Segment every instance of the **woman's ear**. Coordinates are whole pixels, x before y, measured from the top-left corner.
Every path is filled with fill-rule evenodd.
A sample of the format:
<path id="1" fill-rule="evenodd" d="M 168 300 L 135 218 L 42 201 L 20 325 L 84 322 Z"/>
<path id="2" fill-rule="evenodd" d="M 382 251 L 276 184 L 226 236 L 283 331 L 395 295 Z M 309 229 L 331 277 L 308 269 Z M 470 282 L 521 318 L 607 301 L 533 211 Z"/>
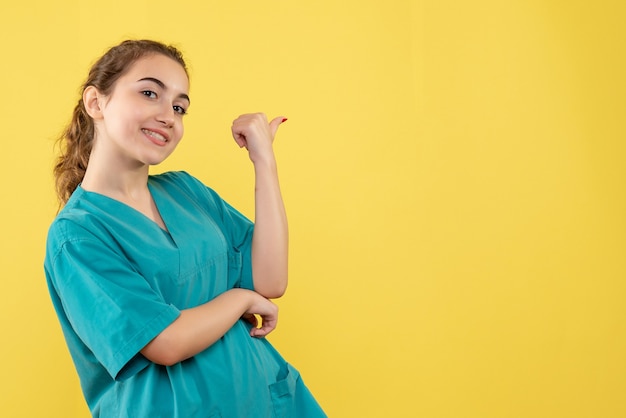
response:
<path id="1" fill-rule="evenodd" d="M 100 107 L 102 96 L 94 86 L 89 86 L 84 89 L 83 95 L 83 101 L 86 111 L 91 118 L 95 120 L 102 118 L 102 111 Z"/>

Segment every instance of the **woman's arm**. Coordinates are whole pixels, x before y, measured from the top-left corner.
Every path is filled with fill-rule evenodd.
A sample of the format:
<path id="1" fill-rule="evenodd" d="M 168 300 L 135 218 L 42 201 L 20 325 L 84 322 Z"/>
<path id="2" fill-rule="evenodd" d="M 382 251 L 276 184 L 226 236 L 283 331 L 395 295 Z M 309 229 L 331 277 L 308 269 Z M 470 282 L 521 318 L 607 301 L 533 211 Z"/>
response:
<path id="1" fill-rule="evenodd" d="M 262 328 L 252 328 L 250 334 L 254 337 L 264 337 L 276 327 L 278 311 L 278 307 L 273 303 L 257 293 L 246 289 L 231 289 L 212 300 L 202 305 L 181 311 L 181 315 L 141 350 L 142 354 L 152 362 L 166 366 L 170 366 L 193 356 L 207 348 L 224 335 L 241 317 L 256 314 L 260 315 L 262 319 Z"/>
<path id="2" fill-rule="evenodd" d="M 252 243 L 252 270 L 255 289 L 258 293 L 268 298 L 277 298 L 283 295 L 286 289 L 288 280 L 288 230 L 286 214 L 279 185 L 276 161 L 272 146 L 275 134 L 280 124 L 287 119 L 281 117 L 275 118 L 269 124 L 264 113 L 242 115 L 233 122 L 232 130 L 233 136 L 240 147 L 246 147 L 255 170 L 255 225 Z"/>

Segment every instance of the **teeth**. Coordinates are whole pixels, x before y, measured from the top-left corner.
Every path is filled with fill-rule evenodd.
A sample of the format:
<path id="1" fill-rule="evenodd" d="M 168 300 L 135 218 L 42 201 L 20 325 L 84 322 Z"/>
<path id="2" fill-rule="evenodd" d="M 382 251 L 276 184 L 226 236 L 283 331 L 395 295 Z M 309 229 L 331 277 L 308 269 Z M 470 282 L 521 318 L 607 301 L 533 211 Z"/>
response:
<path id="1" fill-rule="evenodd" d="M 164 137 L 160 134 L 156 132 L 151 131 L 146 129 L 142 129 L 142 133 L 143 132 L 152 137 L 162 142 L 167 142 L 165 137 Z"/>

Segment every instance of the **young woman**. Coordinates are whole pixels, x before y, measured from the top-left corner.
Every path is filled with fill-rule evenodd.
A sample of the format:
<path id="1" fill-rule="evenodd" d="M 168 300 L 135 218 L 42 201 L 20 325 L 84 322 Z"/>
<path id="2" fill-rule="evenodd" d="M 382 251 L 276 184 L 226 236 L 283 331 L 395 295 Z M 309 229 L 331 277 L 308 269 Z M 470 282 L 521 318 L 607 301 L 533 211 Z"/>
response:
<path id="1" fill-rule="evenodd" d="M 280 297 L 287 287 L 287 223 L 279 186 L 272 144 L 278 127 L 285 119 L 281 117 L 268 121 L 263 114 L 244 114 L 233 121 L 232 134 L 238 146 L 246 148 L 255 170 L 255 221 L 254 225 L 210 189 L 184 171 L 149 176 L 149 166 L 160 163 L 172 153 L 183 136 L 183 118 L 190 104 L 188 75 L 183 58 L 177 49 L 150 40 L 126 41 L 110 49 L 92 66 L 70 123 L 62 137 L 62 152 L 55 169 L 57 192 L 64 206 L 49 229 L 44 267 L 51 296 L 93 417 L 165 418 L 220 417 L 326 417 L 296 372 L 263 337 L 276 328 L 277 306 L 268 299 Z M 263 320 L 257 326 L 255 314 Z"/>

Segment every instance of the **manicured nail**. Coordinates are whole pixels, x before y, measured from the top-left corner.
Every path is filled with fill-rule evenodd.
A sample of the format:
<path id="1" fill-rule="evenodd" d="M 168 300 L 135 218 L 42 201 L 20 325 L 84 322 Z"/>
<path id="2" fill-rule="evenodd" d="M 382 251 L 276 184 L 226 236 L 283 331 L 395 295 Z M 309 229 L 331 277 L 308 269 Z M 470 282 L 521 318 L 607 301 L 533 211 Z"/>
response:
<path id="1" fill-rule="evenodd" d="M 283 123 L 288 120 L 287 118 L 283 118 L 281 122 L 282 123 Z"/>

